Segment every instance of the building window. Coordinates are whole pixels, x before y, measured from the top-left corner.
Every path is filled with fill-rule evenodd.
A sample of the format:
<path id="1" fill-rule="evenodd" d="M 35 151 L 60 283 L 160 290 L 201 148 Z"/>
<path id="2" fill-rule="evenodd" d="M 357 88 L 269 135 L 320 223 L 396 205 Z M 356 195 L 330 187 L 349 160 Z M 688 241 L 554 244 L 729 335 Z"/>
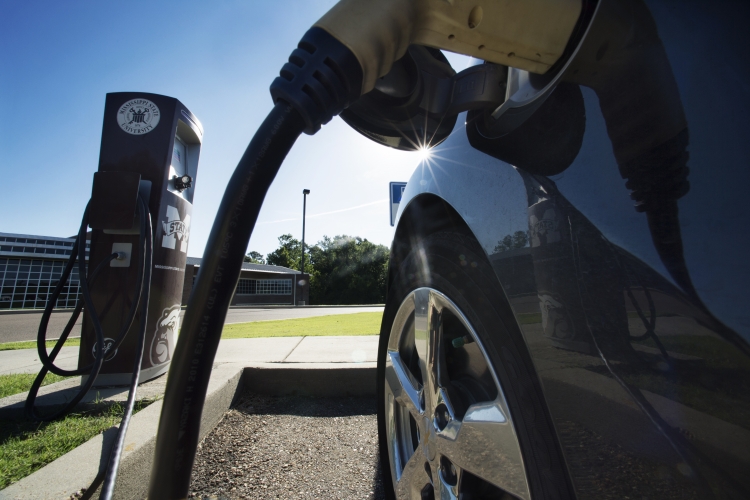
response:
<path id="1" fill-rule="evenodd" d="M 66 263 L 60 261 L 54 262 L 28 259 L 8 258 L 0 258 L 0 309 L 45 308 L 48 298 L 53 292 L 59 281 Z M 78 267 L 74 266 L 67 284 L 63 288 L 56 303 L 55 308 L 74 308 L 79 296 L 79 284 Z"/>
<path id="2" fill-rule="evenodd" d="M 258 280 L 252 279 L 240 279 L 237 286 L 236 295 L 292 295 L 292 279 L 262 279 Z"/>

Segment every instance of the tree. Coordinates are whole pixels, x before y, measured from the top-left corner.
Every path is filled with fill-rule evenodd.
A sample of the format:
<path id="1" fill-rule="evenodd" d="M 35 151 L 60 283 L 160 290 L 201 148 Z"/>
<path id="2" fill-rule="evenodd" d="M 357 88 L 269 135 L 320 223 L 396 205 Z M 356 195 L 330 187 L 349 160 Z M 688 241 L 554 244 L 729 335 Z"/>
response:
<path id="1" fill-rule="evenodd" d="M 523 248 L 528 245 L 528 234 L 524 231 L 517 231 L 512 235 L 508 234 L 500 240 L 494 249 L 494 253 L 504 252 L 510 250 Z"/>
<path id="2" fill-rule="evenodd" d="M 244 262 L 256 264 L 266 264 L 266 260 L 263 257 L 263 255 L 256 251 L 249 251 L 244 258 Z"/>
<path id="3" fill-rule="evenodd" d="M 293 238 L 291 234 L 284 234 L 278 238 L 280 246 L 274 251 L 268 254 L 266 258 L 266 264 L 275 265 L 285 267 L 296 270 L 300 270 L 301 248 L 301 242 Z M 309 262 L 310 249 L 306 247 L 306 262 Z M 310 270 L 306 266 L 306 271 Z"/>
<path id="4" fill-rule="evenodd" d="M 310 304 L 362 304 L 385 303 L 386 281 L 389 252 L 388 248 L 382 245 L 377 245 L 359 237 L 340 235 L 332 239 L 327 236 L 310 249 L 311 274 L 310 283 Z"/>

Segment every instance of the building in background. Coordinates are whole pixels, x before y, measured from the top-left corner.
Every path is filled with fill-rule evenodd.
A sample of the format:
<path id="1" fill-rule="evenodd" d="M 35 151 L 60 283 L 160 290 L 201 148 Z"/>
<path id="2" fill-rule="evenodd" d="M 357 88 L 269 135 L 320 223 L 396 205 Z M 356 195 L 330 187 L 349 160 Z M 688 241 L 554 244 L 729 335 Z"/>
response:
<path id="1" fill-rule="evenodd" d="M 253 305 L 305 305 L 309 303 L 309 275 L 285 267 L 259 264 L 243 263 L 241 275 L 231 303 L 232 306 Z M 182 303 L 186 305 L 200 267 L 201 259 L 192 257 L 187 257 L 186 274 Z M 193 279 L 188 279 L 191 275 Z"/>
<path id="2" fill-rule="evenodd" d="M 0 233 L 0 309 L 43 309 L 46 305 L 48 296 L 54 291 L 71 253 L 75 238 L 66 238 Z M 79 294 L 79 279 L 77 266 L 75 266 L 68 282 L 57 301 L 56 308 L 74 308 Z M 88 258 L 89 244 L 87 240 L 86 257 Z"/>
<path id="3" fill-rule="evenodd" d="M 47 300 L 57 285 L 72 251 L 75 238 L 64 238 L 18 234 L 0 233 L 0 309 L 42 309 L 46 306 Z M 309 303 L 309 275 L 285 267 L 244 263 L 239 282 L 231 305 L 304 305 Z M 74 266 L 68 281 L 56 303 L 56 309 L 74 308 L 80 292 L 78 266 Z M 202 259 L 188 257 L 186 267 L 182 303 L 186 305 Z M 86 255 L 88 259 L 89 244 L 87 240 Z"/>

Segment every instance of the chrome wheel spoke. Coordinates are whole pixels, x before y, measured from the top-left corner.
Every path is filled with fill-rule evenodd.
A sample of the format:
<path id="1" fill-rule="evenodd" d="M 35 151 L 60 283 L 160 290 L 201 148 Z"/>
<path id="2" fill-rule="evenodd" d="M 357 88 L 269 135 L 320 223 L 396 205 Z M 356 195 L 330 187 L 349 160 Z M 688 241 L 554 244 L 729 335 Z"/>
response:
<path id="1" fill-rule="evenodd" d="M 420 397 L 421 389 L 420 384 L 416 381 L 402 361 L 399 353 L 394 351 L 388 351 L 389 358 L 386 364 L 386 382 L 394 397 L 398 402 L 404 406 L 417 418 L 423 410 L 421 406 Z"/>
<path id="2" fill-rule="evenodd" d="M 457 468 L 470 473 L 500 488 L 521 498 L 529 498 L 529 493 L 520 450 L 515 432 L 507 417 L 507 411 L 497 401 L 470 406 L 458 428 L 455 440 L 440 439 L 439 451 L 450 459 Z"/>
<path id="3" fill-rule="evenodd" d="M 421 493 L 424 488 L 430 484 L 430 476 L 427 474 L 425 466 L 427 463 L 424 458 L 419 453 L 415 453 L 404 466 L 401 476 L 396 485 L 396 496 L 400 499 L 421 499 Z"/>
<path id="4" fill-rule="evenodd" d="M 419 366 L 424 386 L 426 399 L 434 393 L 437 386 L 436 373 L 436 364 L 434 361 L 435 351 L 435 342 L 433 326 L 433 310 L 430 290 L 426 289 L 418 289 L 414 294 L 415 322 L 415 331 L 414 336 L 416 349 L 419 359 Z M 429 407 L 433 404 L 426 400 L 425 402 Z"/>

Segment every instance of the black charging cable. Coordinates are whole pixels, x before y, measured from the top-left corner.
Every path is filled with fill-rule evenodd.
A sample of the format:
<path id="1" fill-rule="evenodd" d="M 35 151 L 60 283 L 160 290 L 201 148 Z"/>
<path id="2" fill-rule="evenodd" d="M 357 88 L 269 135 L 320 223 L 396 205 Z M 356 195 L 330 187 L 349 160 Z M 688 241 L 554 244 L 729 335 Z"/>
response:
<path id="1" fill-rule="evenodd" d="M 321 126 L 348 106 L 361 95 L 363 74 L 357 58 L 347 47 L 321 28 L 312 28 L 304 36 L 271 86 L 274 107 L 261 125 L 245 151 L 227 186 L 206 245 L 200 269 L 184 317 L 180 334 L 170 366 L 156 441 L 154 462 L 151 474 L 148 498 L 174 499 L 187 497 L 191 473 L 200 435 L 202 411 L 215 356 L 229 305 L 239 278 L 244 256 L 265 196 L 283 161 L 301 133 L 314 134 Z"/>
<path id="2" fill-rule="evenodd" d="M 153 231 L 151 217 L 146 203 L 139 195 L 139 201 L 142 225 L 145 223 L 145 246 L 140 247 L 143 264 L 143 287 L 140 292 L 139 300 L 140 304 L 139 325 L 139 331 L 130 386 L 125 409 L 114 444 L 111 451 L 100 499 L 108 499 L 112 498 L 121 456 L 127 431 L 133 412 L 144 350 L 150 294 L 150 286 L 152 269 L 153 249 Z"/>
<path id="3" fill-rule="evenodd" d="M 265 195 L 285 157 L 305 127 L 303 118 L 288 103 L 278 102 L 264 121 L 245 152 L 230 180 L 222 200 L 206 245 L 200 269 L 182 323 L 180 334 L 170 366 L 157 436 L 155 455 L 148 497 L 162 499 L 186 498 L 194 459 L 198 443 L 203 406 L 214 361 L 229 304 L 239 277 L 245 252 Z"/>
<path id="4" fill-rule="evenodd" d="M 98 314 L 93 304 L 90 291 L 98 275 L 111 261 L 121 257 L 120 253 L 112 253 L 95 267 L 89 274 L 86 270 L 85 247 L 89 209 L 87 205 L 71 255 L 54 291 L 49 298 L 42 316 L 37 338 L 38 353 L 43 366 L 32 385 L 25 403 L 25 411 L 28 418 L 39 421 L 52 421 L 68 415 L 84 397 L 93 385 L 109 351 L 104 351 L 104 335 Z M 138 311 L 140 321 L 135 361 L 126 406 L 111 453 L 100 498 L 111 498 L 127 429 L 133 412 L 144 347 L 150 290 L 153 244 L 153 233 L 151 217 L 146 202 L 138 196 L 139 232 L 138 263 L 135 296 L 127 317 L 110 349 L 112 351 L 118 349 L 133 323 Z M 84 306 L 93 325 L 96 337 L 94 351 L 95 361 L 87 366 L 72 370 L 60 369 L 54 362 L 73 328 Z M 77 394 L 61 408 L 49 414 L 39 414 L 34 406 L 41 385 L 48 371 L 63 376 L 87 376 L 87 380 L 81 386 Z M 51 313 L 63 289 L 67 283 L 77 260 L 79 270 L 81 295 L 67 324 L 49 355 L 46 348 L 46 334 Z"/>

